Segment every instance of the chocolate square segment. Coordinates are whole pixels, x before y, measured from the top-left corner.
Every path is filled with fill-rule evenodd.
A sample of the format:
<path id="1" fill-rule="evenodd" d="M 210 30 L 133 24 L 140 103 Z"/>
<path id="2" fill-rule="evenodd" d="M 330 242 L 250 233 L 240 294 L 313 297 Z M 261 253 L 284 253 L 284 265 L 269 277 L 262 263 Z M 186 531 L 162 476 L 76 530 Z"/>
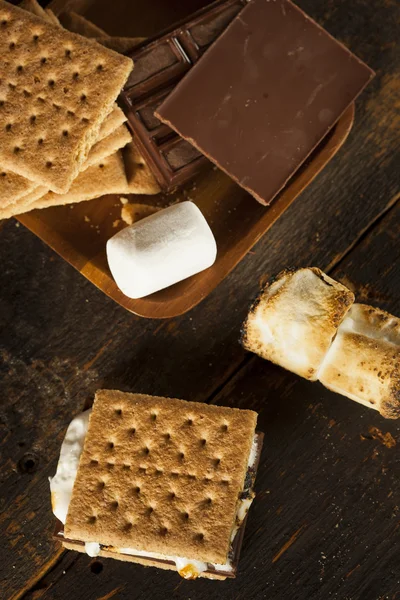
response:
<path id="1" fill-rule="evenodd" d="M 268 204 L 327 133 L 374 75 L 369 68 L 289 0 L 251 0 L 179 84 L 156 110 L 156 114 L 163 122 L 189 141 L 263 204 Z"/>
<path id="2" fill-rule="evenodd" d="M 181 139 L 171 128 L 160 122 L 154 113 L 167 96 L 200 58 L 207 49 L 245 5 L 247 0 L 219 0 L 190 16 L 187 20 L 176 25 L 170 30 L 143 44 L 130 53 L 135 66 L 121 96 L 128 118 L 128 122 L 135 136 L 135 140 L 162 189 L 169 190 L 187 181 L 202 169 L 209 162 L 199 151 L 189 148 L 189 144 Z"/>

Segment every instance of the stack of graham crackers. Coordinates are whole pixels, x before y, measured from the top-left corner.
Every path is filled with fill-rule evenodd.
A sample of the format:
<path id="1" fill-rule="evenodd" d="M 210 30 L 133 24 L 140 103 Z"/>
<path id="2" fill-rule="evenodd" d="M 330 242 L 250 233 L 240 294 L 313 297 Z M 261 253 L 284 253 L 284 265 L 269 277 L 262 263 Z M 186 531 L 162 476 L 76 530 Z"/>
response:
<path id="1" fill-rule="evenodd" d="M 37 208 L 43 208 L 88 200 L 107 194 L 157 193 L 159 188 L 134 144 L 124 123 L 127 119 L 115 101 L 133 66 L 132 61 L 95 41 L 65 30 L 51 10 L 43 10 L 35 0 L 24 0 L 19 8 L 0 0 L 0 52 L 3 59 L 0 64 L 0 218 L 5 218 Z M 110 46 L 109 39 L 99 30 L 96 35 Z"/>

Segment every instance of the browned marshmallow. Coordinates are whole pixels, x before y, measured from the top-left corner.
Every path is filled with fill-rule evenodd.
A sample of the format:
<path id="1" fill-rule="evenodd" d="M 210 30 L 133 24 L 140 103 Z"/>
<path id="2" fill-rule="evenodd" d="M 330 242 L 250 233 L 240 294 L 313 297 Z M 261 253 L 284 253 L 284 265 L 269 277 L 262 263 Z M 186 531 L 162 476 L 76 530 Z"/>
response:
<path id="1" fill-rule="evenodd" d="M 354 304 L 339 327 L 336 337 L 325 359 L 319 372 L 319 379 L 327 388 L 346 396 L 371 408 L 378 410 L 385 418 L 398 418 L 400 414 L 400 319 L 391 315 L 384 311 L 364 304 Z"/>
<path id="2" fill-rule="evenodd" d="M 243 327 L 242 343 L 245 348 L 301 376 L 313 381 L 317 380 L 318 370 L 330 346 L 338 327 L 354 301 L 354 295 L 349 289 L 329 277 L 317 268 L 303 268 L 295 271 L 285 270 L 263 289 L 250 311 Z"/>

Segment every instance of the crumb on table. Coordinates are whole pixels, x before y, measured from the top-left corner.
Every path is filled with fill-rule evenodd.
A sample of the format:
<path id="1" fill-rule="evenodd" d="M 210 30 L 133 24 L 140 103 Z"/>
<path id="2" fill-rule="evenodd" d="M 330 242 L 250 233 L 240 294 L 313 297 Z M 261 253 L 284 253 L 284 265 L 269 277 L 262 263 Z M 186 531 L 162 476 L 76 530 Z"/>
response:
<path id="1" fill-rule="evenodd" d="M 153 214 L 160 210 L 161 208 L 145 204 L 131 203 L 133 204 L 124 204 L 121 209 L 121 218 L 127 225 L 131 225 L 139 221 L 144 218 Z"/>

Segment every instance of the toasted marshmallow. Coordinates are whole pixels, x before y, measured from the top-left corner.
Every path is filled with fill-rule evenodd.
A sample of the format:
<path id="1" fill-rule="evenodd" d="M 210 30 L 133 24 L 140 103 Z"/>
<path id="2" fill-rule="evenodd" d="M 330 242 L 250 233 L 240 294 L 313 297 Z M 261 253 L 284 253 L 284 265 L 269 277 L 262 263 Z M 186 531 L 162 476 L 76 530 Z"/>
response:
<path id="1" fill-rule="evenodd" d="M 107 242 L 107 255 L 109 267 L 118 287 L 128 297 L 137 299 L 161 290 L 200 272 L 211 266 L 215 261 L 217 252 L 215 239 L 207 222 L 200 210 L 194 203 L 186 201 L 160 211 L 120 231 Z"/>
<path id="2" fill-rule="evenodd" d="M 127 548 L 116 548 L 115 551 L 121 554 L 150 558 L 172 562 L 175 562 L 176 568 L 181 577 L 188 579 L 195 579 L 203 572 L 207 571 L 208 567 L 207 563 L 188 558 L 161 554 L 161 553 L 142 551 L 137 549 Z M 227 564 L 218 566 L 220 570 L 232 570 L 232 565 L 228 562 Z M 218 565 L 212 565 L 216 568 Z"/>
<path id="3" fill-rule="evenodd" d="M 195 560 L 188 563 L 187 559 L 176 557 L 175 562 L 178 573 L 185 579 L 194 579 L 198 577 L 202 572 L 206 571 L 208 567 L 206 563 Z"/>
<path id="4" fill-rule="evenodd" d="M 101 550 L 100 546 L 101 545 L 96 542 L 86 542 L 85 545 L 85 550 L 86 554 L 91 557 L 95 557 L 99 555 Z"/>
<path id="5" fill-rule="evenodd" d="M 52 509 L 54 514 L 61 522 L 65 524 L 67 514 L 72 494 L 73 485 L 75 481 L 81 454 L 83 449 L 84 441 L 87 431 L 91 410 L 89 409 L 73 419 L 68 428 L 61 447 L 60 455 L 56 474 L 53 478 L 49 478 L 50 484 Z"/>
<path id="6" fill-rule="evenodd" d="M 339 327 L 336 337 L 320 369 L 318 377 L 322 384 L 331 390 L 346 396 L 371 408 L 377 409 L 386 418 L 400 418 L 400 319 L 389 314 L 382 310 L 363 304 L 354 304 Z"/>
<path id="7" fill-rule="evenodd" d="M 301 376 L 313 381 L 317 380 L 317 372 L 330 346 L 339 325 L 354 301 L 354 294 L 347 288 L 329 277 L 317 268 L 303 268 L 295 271 L 287 270 L 279 274 L 275 280 L 264 288 L 252 308 L 243 326 L 242 344 L 247 349 Z"/>

